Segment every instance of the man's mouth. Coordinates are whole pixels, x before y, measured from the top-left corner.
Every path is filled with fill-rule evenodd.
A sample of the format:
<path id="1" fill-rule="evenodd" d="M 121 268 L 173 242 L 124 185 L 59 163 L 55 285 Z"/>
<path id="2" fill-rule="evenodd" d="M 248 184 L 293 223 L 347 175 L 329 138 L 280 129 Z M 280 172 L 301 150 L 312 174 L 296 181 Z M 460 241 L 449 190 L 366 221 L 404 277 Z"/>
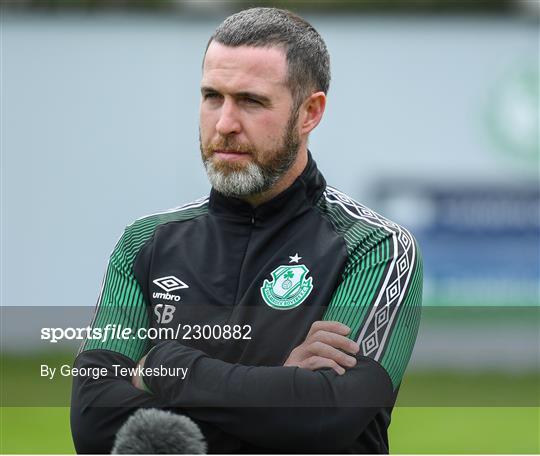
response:
<path id="1" fill-rule="evenodd" d="M 235 150 L 220 149 L 218 150 L 214 150 L 213 152 L 219 159 L 224 160 L 230 161 L 241 160 L 250 156 L 250 154 L 246 152 L 242 152 Z"/>

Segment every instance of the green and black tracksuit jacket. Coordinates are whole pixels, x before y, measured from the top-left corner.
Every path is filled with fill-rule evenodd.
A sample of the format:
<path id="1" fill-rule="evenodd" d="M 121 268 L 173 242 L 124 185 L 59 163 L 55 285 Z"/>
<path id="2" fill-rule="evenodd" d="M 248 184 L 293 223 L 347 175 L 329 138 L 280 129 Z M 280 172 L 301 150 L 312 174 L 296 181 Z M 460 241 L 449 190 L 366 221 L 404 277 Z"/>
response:
<path id="1" fill-rule="evenodd" d="M 140 328 L 182 328 L 175 338 L 86 339 L 75 361 L 75 367 L 105 367 L 109 374 L 94 380 L 91 376 L 73 378 L 71 425 L 76 450 L 80 453 L 103 453 L 111 450 L 116 432 L 138 407 L 159 407 L 187 415 L 200 425 L 212 453 L 344 452 L 359 453 L 384 453 L 389 451 L 387 434 L 392 408 L 416 339 L 420 315 L 422 288 L 422 260 L 415 240 L 407 230 L 363 206 L 326 183 L 310 154 L 306 169 L 287 190 L 256 208 L 212 190 L 209 197 L 172 210 L 141 218 L 128 226 L 112 252 L 92 322 L 93 328 L 115 325 L 136 331 Z M 350 338 L 360 343 L 356 366 L 339 375 L 330 369 L 310 370 L 282 365 L 292 350 L 303 342 L 313 322 L 320 320 L 336 320 L 351 327 Z M 148 352 L 145 368 L 188 368 L 184 380 L 172 375 L 144 375 L 148 393 L 132 387 L 129 375 L 114 374 L 113 365 L 131 368 Z"/>

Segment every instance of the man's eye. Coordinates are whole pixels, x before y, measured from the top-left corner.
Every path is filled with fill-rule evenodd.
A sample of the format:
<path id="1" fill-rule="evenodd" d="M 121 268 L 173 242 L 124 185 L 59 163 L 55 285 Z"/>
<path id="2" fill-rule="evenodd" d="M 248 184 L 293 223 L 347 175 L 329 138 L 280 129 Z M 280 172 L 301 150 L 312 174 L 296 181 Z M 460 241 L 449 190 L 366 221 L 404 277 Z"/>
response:
<path id="1" fill-rule="evenodd" d="M 248 104 L 259 105 L 263 104 L 261 102 L 252 98 L 245 98 L 244 101 Z"/>
<path id="2" fill-rule="evenodd" d="M 203 97 L 205 100 L 208 99 L 214 99 L 219 98 L 220 95 L 216 93 L 207 93 L 203 95 Z"/>

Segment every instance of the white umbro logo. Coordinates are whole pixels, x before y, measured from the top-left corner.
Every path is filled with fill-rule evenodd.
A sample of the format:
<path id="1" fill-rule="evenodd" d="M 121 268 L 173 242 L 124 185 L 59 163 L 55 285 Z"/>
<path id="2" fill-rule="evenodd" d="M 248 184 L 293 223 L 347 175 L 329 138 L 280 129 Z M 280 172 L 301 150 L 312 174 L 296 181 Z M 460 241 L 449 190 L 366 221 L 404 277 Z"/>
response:
<path id="1" fill-rule="evenodd" d="M 168 293 L 172 291 L 182 289 L 189 288 L 189 286 L 175 276 L 166 276 L 153 280 L 153 283 Z"/>

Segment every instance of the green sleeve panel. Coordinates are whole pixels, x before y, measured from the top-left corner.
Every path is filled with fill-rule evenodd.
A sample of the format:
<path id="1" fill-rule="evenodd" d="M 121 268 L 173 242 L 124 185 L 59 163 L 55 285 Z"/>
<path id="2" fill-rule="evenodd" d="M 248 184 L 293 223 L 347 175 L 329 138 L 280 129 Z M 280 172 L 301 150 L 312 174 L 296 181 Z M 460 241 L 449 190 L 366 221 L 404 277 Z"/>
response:
<path id="1" fill-rule="evenodd" d="M 98 300 L 91 325 L 94 335 L 98 330 L 103 336 L 99 338 L 87 339 L 82 343 L 79 352 L 96 349 L 113 351 L 121 354 L 136 362 L 148 351 L 150 345 L 148 339 L 138 337 L 137 332 L 140 328 L 150 328 L 149 308 L 142 291 L 133 271 L 133 265 L 140 250 L 151 237 L 158 226 L 166 223 L 187 220 L 207 213 L 208 203 L 206 198 L 197 201 L 167 212 L 152 215 L 139 219 L 126 228 L 122 236 L 116 245 L 111 255 Z M 119 337 L 111 338 L 113 328 L 117 328 L 117 334 L 120 329 L 129 328 L 131 336 L 126 340 Z"/>
<path id="2" fill-rule="evenodd" d="M 139 328 L 148 328 L 150 324 L 147 306 L 140 287 L 132 271 L 133 259 L 130 258 L 129 246 L 132 238 L 128 227 L 118 242 L 110 258 L 101 293 L 95 311 L 94 318 L 91 325 L 94 331 L 98 330 L 102 332 L 104 337 L 99 339 L 87 339 L 83 344 L 80 351 L 97 349 L 108 350 L 120 353 L 136 362 L 140 359 L 147 350 L 147 340 L 136 337 L 136 333 Z M 111 332 L 105 332 L 109 328 L 123 329 L 129 327 L 133 336 L 126 340 L 117 337 L 111 338 Z"/>
<path id="3" fill-rule="evenodd" d="M 418 261 L 413 276 L 411 284 L 405 295 L 396 318 L 396 322 L 389 334 L 384 350 L 380 359 L 380 364 L 386 369 L 390 376 L 394 387 L 397 387 L 401 382 L 406 368 L 411 356 L 416 339 L 420 320 L 422 297 L 422 261 L 419 254 Z"/>
<path id="4" fill-rule="evenodd" d="M 416 241 L 408 231 L 356 202 L 328 186 L 327 192 L 318 204 L 320 208 L 346 242 L 348 255 L 341 282 L 332 297 L 323 319 L 342 322 L 351 328 L 350 338 L 357 341 L 360 346 L 359 355 L 369 357 L 378 362 L 387 372 L 395 389 L 399 386 L 412 353 L 419 326 L 422 295 L 422 258 Z"/>

